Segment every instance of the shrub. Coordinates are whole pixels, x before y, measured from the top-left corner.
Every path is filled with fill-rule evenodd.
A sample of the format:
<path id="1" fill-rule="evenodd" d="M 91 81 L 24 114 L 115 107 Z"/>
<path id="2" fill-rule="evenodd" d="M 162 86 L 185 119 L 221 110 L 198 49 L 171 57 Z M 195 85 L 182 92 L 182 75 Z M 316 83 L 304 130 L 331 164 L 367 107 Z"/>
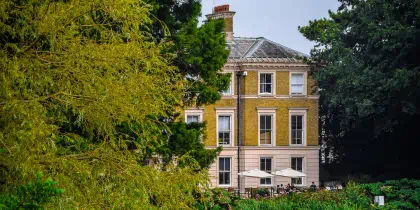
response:
<path id="1" fill-rule="evenodd" d="M 233 195 L 223 188 L 214 188 L 209 191 L 203 194 L 204 196 L 197 200 L 193 207 L 196 209 L 210 209 L 214 210 L 223 209 L 230 209 L 234 206 L 235 206 L 238 201 L 240 198 L 239 196 Z"/>
<path id="2" fill-rule="evenodd" d="M 403 179 L 401 180 L 393 180 L 387 181 L 383 183 L 361 184 L 360 187 L 369 197 L 378 196 L 385 196 L 386 207 L 393 209 L 419 209 L 420 203 L 420 180 L 413 180 Z"/>
<path id="3" fill-rule="evenodd" d="M 323 200 L 317 200 L 316 197 L 311 197 L 313 198 L 308 197 L 307 192 L 302 194 L 295 194 L 291 196 L 283 196 L 278 198 L 270 199 L 263 199 L 259 201 L 253 200 L 242 200 L 238 202 L 234 209 L 241 210 L 256 210 L 254 209 L 263 210 L 275 210 L 280 209 L 284 210 L 307 209 L 309 210 L 312 209 L 334 210 L 339 209 L 343 210 L 358 209 L 367 209 L 363 207 L 356 204 L 343 203 L 339 203 L 331 201 Z"/>
<path id="4" fill-rule="evenodd" d="M 267 196 L 265 195 L 270 195 L 270 193 L 268 189 L 264 188 L 262 189 L 258 189 L 256 190 L 256 194 L 262 197 Z"/>
<path id="5" fill-rule="evenodd" d="M 383 183 L 362 184 L 358 185 L 353 182 L 348 183 L 347 187 L 342 191 L 327 191 L 295 193 L 289 196 L 282 196 L 277 198 L 263 199 L 259 201 L 255 200 L 241 200 L 235 203 L 234 209 L 270 210 L 279 209 L 287 210 L 298 209 L 332 209 L 330 210 L 340 209 L 344 210 L 351 209 L 400 209 L 404 210 L 419 209 L 420 203 L 420 181 L 403 179 L 399 181 L 387 181 Z M 378 206 L 373 204 L 373 196 L 384 195 L 386 201 L 385 206 Z"/>
<path id="6" fill-rule="evenodd" d="M 29 182 L 28 184 L 20 186 L 16 191 L 15 194 L 3 195 L 0 196 L 0 209 L 44 209 L 43 206 L 51 200 L 64 192 L 64 190 L 56 187 L 56 183 L 50 178 L 48 178 L 44 181 L 42 180 L 43 174 L 39 172 L 36 176 L 34 183 Z"/>

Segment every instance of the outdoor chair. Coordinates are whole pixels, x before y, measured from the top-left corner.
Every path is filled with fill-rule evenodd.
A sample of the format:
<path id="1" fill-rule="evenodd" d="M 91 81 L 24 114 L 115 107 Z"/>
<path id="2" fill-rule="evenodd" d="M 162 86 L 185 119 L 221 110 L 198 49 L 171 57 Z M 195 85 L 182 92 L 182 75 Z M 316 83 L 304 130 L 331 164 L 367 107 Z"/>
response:
<path id="1" fill-rule="evenodd" d="M 256 198 L 257 196 L 256 197 L 257 193 L 257 188 L 251 188 L 251 198 Z"/>
<path id="2" fill-rule="evenodd" d="M 250 197 L 252 191 L 252 188 L 245 188 L 245 194 L 247 198 L 251 198 Z"/>

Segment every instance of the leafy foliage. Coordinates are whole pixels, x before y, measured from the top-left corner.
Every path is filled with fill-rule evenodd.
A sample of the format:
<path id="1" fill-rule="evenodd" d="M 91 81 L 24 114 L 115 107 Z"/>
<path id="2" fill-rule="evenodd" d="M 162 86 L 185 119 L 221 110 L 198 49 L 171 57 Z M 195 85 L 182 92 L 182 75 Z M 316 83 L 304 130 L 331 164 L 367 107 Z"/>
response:
<path id="1" fill-rule="evenodd" d="M 200 199 L 195 203 L 193 207 L 196 209 L 204 210 L 205 209 L 219 210 L 226 209 L 232 209 L 240 199 L 237 195 L 233 195 L 225 189 L 223 188 L 213 188 L 205 193 L 204 199 Z"/>
<path id="2" fill-rule="evenodd" d="M 222 149 L 220 146 L 216 149 L 206 149 L 203 143 L 203 139 L 205 139 L 205 123 L 193 123 L 187 124 L 183 122 L 168 123 L 170 124 L 168 126 L 171 132 L 168 136 L 169 139 L 167 144 L 162 145 L 162 147 L 158 148 L 157 154 L 158 154 L 168 163 L 175 158 L 187 155 L 193 158 L 200 165 L 200 169 L 208 169 Z M 181 163 L 181 168 L 184 164 Z"/>
<path id="3" fill-rule="evenodd" d="M 230 195 L 225 189 L 220 189 L 216 188 L 211 191 L 212 195 L 212 200 L 206 200 L 206 202 L 197 202 L 194 206 L 198 209 L 258 209 L 262 210 L 281 209 L 289 210 L 300 209 L 329 209 L 333 210 L 338 209 L 346 210 L 355 209 L 385 209 L 389 210 L 400 209 L 418 209 L 419 203 L 419 194 L 420 186 L 418 180 L 411 180 L 404 179 L 397 181 L 387 181 L 383 183 L 375 183 L 358 185 L 353 182 L 348 183 L 347 187 L 340 191 L 328 191 L 324 190 L 313 192 L 308 189 L 303 192 L 295 193 L 274 198 L 250 199 L 239 199 L 238 197 Z M 385 195 L 385 206 L 379 206 L 373 203 L 375 195 Z"/>
<path id="4" fill-rule="evenodd" d="M 363 190 L 371 197 L 376 196 L 385 196 L 386 200 L 386 205 L 391 209 L 402 209 L 400 210 L 409 209 L 418 209 L 420 205 L 420 180 L 413 180 L 403 179 L 398 181 L 396 180 L 392 180 L 381 183 L 365 184 L 360 185 Z"/>
<path id="5" fill-rule="evenodd" d="M 419 102 L 416 98 L 420 97 L 420 61 L 418 57 L 419 52 L 420 28 L 420 2 L 415 0 L 397 0 L 393 1 L 371 0 L 366 1 L 358 0 L 340 0 L 341 4 L 337 12 L 329 12 L 330 17 L 318 20 L 310 21 L 308 26 L 300 27 L 300 32 L 308 39 L 316 42 L 309 61 L 316 84 L 320 89 L 320 107 L 322 140 L 329 146 L 326 156 L 331 157 L 331 161 L 341 161 L 342 168 L 335 168 L 330 171 L 342 171 L 371 174 L 382 179 L 389 177 L 411 176 L 419 173 L 420 168 L 417 159 L 411 156 L 420 145 L 415 139 L 419 137 L 416 126 L 420 115 Z"/>
<path id="6" fill-rule="evenodd" d="M 49 202 L 52 198 L 56 197 L 64 192 L 64 190 L 56 187 L 56 183 L 51 178 L 47 178 L 44 182 L 42 179 L 42 173 L 37 173 L 34 183 L 29 182 L 28 184 L 20 186 L 14 194 L 8 195 L 4 195 L 0 196 L 0 208 L 5 210 L 10 209 L 43 209 L 44 204 Z"/>
<path id="7" fill-rule="evenodd" d="M 174 44 L 164 40 L 157 44 L 145 30 L 151 23 L 148 5 L 136 0 L 72 0 L 66 1 L 25 0 L 21 1 L 0 1 L 0 146 L 3 150 L 0 156 L 0 193 L 8 193 L 40 171 L 59 183 L 59 187 L 67 190 L 60 200 L 52 200 L 47 209 L 178 209 L 187 208 L 193 204 L 195 196 L 200 195 L 208 186 L 207 170 L 201 170 L 196 161 L 191 161 L 188 156 L 180 157 L 180 162 L 186 163 L 183 168 L 169 164 L 159 170 L 141 165 L 151 146 L 162 144 L 161 135 L 163 128 L 169 128 L 159 119 L 171 117 L 175 105 L 181 103 L 186 83 L 183 76 L 173 64 L 174 54 L 167 51 Z M 120 131 L 124 124 L 135 136 Z"/>
<path id="8" fill-rule="evenodd" d="M 151 34 L 158 40 L 170 40 L 174 42 L 173 46 L 169 51 L 177 56 L 173 63 L 188 81 L 184 93 L 183 97 L 185 105 L 189 105 L 194 104 L 198 106 L 204 104 L 210 104 L 219 100 L 221 96 L 220 92 L 227 90 L 230 82 L 230 75 L 222 73 L 222 68 L 227 61 L 229 51 L 226 47 L 225 37 L 223 33 L 224 27 L 224 20 L 209 21 L 198 27 L 198 19 L 201 14 L 201 3 L 197 0 L 177 1 L 179 0 L 147 0 L 153 7 L 153 13 L 156 18 L 151 27 Z M 164 23 L 167 27 L 168 33 L 162 25 Z"/>

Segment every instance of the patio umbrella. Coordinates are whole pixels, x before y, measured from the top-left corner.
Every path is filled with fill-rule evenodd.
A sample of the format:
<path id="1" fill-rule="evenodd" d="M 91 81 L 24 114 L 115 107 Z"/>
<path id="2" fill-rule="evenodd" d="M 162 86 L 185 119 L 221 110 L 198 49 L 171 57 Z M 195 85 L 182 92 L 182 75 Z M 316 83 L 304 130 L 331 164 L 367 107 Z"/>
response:
<path id="1" fill-rule="evenodd" d="M 241 176 L 249 177 L 264 178 L 272 177 L 275 176 L 264 171 L 262 171 L 258 169 L 252 169 L 254 170 L 245 171 L 238 174 Z"/>
<path id="2" fill-rule="evenodd" d="M 280 176 L 294 178 L 304 177 L 307 175 L 303 173 L 292 169 L 290 168 L 285 168 L 287 169 L 283 169 L 279 171 L 272 172 L 272 174 L 277 175 L 275 176 Z"/>

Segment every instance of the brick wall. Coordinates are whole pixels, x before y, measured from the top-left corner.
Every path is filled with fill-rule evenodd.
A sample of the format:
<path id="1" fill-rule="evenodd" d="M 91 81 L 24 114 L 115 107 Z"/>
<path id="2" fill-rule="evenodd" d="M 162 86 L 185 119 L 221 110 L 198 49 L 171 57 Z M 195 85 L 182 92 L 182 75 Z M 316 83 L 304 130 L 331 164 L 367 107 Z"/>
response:
<path id="1" fill-rule="evenodd" d="M 307 137 L 306 141 L 308 146 L 318 146 L 318 100 L 316 99 L 303 97 L 281 98 L 265 97 L 267 98 L 247 98 L 241 100 L 242 106 L 241 116 L 242 128 L 242 145 L 249 146 L 258 146 L 258 112 L 256 107 L 273 107 L 277 108 L 276 115 L 276 146 L 289 146 L 289 108 L 307 108 L 307 121 L 306 125 Z M 205 141 L 206 146 L 217 146 L 216 126 L 217 120 L 215 107 L 229 107 L 236 108 L 236 99 L 232 98 L 230 99 L 223 99 L 212 105 L 206 106 L 203 112 L 203 117 L 207 124 L 207 137 Z M 258 93 L 258 71 L 248 71 L 248 75 L 243 81 L 241 85 L 241 91 L 247 96 L 256 96 Z M 284 96 L 289 94 L 289 71 L 276 71 L 276 94 Z M 307 78 L 307 91 L 310 96 L 313 83 L 312 79 Z M 237 133 L 236 129 L 237 119 L 234 115 L 234 142 L 235 146 Z M 236 76 L 234 76 L 234 94 L 236 94 Z"/>

